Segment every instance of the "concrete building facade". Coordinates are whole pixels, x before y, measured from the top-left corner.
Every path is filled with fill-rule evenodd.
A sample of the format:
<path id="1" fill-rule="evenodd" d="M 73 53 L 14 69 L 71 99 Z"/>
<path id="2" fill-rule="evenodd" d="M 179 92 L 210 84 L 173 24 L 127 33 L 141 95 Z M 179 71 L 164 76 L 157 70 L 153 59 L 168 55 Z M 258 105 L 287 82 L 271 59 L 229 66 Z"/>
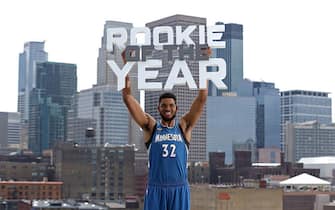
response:
<path id="1" fill-rule="evenodd" d="M 69 122 L 68 127 L 73 129 L 68 130 L 69 135 L 67 139 L 82 144 L 89 145 L 102 146 L 107 143 L 111 145 L 124 145 L 129 143 L 129 125 L 130 123 L 128 111 L 122 100 L 121 92 L 116 91 L 109 85 L 103 85 L 99 86 L 96 86 L 90 89 L 83 90 L 77 93 L 74 108 L 70 111 L 74 113 L 69 116 Z M 85 132 L 87 128 L 93 128 L 95 131 L 95 136 L 88 140 Z"/>
<path id="2" fill-rule="evenodd" d="M 20 113 L 16 112 L 0 112 L 0 148 L 4 148 L 8 147 L 13 148 L 20 148 L 21 138 L 21 130 L 22 124 L 20 119 L 21 117 Z"/>
<path id="3" fill-rule="evenodd" d="M 135 178 L 134 165 L 135 158 L 134 146 L 119 146 L 83 147 L 70 142 L 58 145 L 55 149 L 53 157 L 56 171 L 55 175 L 57 180 L 64 182 L 63 189 L 63 197 L 76 199 L 89 198 L 99 200 L 122 200 L 129 195 L 135 195 Z"/>
<path id="4" fill-rule="evenodd" d="M 335 156 L 335 141 L 334 143 L 335 135 L 335 126 L 332 124 L 321 124 L 317 121 L 308 121 L 310 122 L 298 123 L 286 123 L 285 128 L 285 132 L 284 145 L 286 157 L 286 161 L 295 162 L 305 157 Z"/>

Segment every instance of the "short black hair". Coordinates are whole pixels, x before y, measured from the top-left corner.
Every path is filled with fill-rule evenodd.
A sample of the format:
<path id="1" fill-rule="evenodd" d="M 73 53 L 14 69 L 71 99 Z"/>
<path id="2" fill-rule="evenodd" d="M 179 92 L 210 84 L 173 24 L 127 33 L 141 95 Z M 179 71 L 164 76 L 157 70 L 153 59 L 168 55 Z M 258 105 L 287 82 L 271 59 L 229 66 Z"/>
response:
<path id="1" fill-rule="evenodd" d="M 174 99 L 176 105 L 177 101 L 175 94 L 174 94 L 170 92 L 164 92 L 166 93 L 161 94 L 159 98 L 159 103 L 160 103 L 162 99 L 166 98 L 170 98 Z"/>

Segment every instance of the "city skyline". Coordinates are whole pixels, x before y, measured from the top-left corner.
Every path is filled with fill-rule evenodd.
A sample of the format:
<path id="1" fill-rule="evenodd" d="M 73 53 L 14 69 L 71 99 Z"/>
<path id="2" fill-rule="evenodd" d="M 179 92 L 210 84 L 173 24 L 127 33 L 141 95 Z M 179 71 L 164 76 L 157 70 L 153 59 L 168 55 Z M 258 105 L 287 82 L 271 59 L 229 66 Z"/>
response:
<path id="1" fill-rule="evenodd" d="M 42 1 L 38 0 L 26 2 L 18 0 L 0 3 L 0 20 L 2 31 L 0 38 L 0 55 L 2 59 L 0 66 L 3 75 L 0 81 L 0 96 L 7 99 L 0 104 L 0 111 L 17 112 L 18 72 L 19 54 L 23 52 L 24 43 L 31 41 L 45 41 L 45 50 L 49 55 L 49 61 L 55 62 L 74 63 L 78 68 L 78 91 L 90 88 L 96 83 L 97 58 L 105 21 L 112 20 L 134 23 L 134 27 L 142 27 L 147 23 L 158 19 L 177 14 L 181 14 L 202 17 L 207 19 L 207 25 L 213 25 L 219 21 L 226 23 L 235 23 L 243 25 L 244 31 L 244 77 L 256 81 L 273 82 L 281 91 L 298 89 L 329 92 L 333 96 L 335 90 L 330 73 L 335 64 L 331 62 L 331 51 L 335 46 L 335 28 L 331 28 L 332 21 L 335 17 L 331 10 L 330 2 L 324 1 L 275 1 L 269 2 L 260 0 L 251 2 L 241 0 L 232 2 L 228 1 L 184 2 L 171 1 L 163 7 L 155 1 L 147 0 L 135 3 L 130 7 L 124 2 L 101 1 L 97 2 L 80 2 L 80 6 L 74 2 L 56 1 Z"/>

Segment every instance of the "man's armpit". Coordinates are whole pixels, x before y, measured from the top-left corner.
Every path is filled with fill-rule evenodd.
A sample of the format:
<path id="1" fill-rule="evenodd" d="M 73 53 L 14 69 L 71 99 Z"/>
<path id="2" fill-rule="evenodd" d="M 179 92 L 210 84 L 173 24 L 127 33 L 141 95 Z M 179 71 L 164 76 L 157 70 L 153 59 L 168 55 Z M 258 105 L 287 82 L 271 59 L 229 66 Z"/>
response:
<path id="1" fill-rule="evenodd" d="M 148 114 L 146 112 L 145 116 L 146 118 L 147 124 L 144 125 L 143 129 L 147 131 L 151 131 L 152 130 L 155 123 L 153 121 L 152 117 Z"/>

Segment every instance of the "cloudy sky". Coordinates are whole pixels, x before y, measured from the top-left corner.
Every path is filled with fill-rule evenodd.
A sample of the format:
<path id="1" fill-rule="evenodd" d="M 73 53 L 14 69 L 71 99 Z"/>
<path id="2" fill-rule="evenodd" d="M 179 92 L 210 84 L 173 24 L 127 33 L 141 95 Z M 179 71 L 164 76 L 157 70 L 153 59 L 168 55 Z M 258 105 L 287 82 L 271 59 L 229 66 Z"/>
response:
<path id="1" fill-rule="evenodd" d="M 155 0 L 127 1 L 105 0 L 12 0 L 0 2 L 0 96 L 1 100 L 0 111 L 16 111 L 18 76 L 18 56 L 23 50 L 24 43 L 28 41 L 45 41 L 45 49 L 49 55 L 49 61 L 72 63 L 77 64 L 78 84 L 78 90 L 89 88 L 96 83 L 96 71 L 98 51 L 105 21 L 110 20 L 129 22 L 133 23 L 135 27 L 143 27 L 145 23 L 176 14 L 182 14 L 207 18 L 207 25 L 214 25 L 217 21 L 242 24 L 244 28 L 244 77 L 256 81 L 274 82 L 280 90 L 302 89 L 329 92 L 334 100 L 335 86 L 335 79 L 331 76 L 335 69 L 335 63 L 333 58 L 335 46 L 335 14 L 333 10 L 332 1 L 328 0 L 222 0 L 190 1 L 171 0 L 167 1 Z"/>

